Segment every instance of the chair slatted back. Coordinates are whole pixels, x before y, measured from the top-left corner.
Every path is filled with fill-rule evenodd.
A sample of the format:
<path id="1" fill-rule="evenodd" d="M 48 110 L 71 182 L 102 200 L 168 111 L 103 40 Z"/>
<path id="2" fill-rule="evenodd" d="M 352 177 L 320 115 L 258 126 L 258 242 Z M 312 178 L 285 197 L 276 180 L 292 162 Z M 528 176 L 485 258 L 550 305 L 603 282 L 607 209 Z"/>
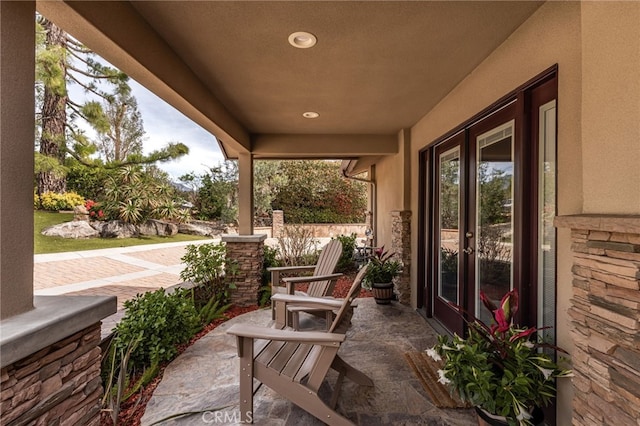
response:
<path id="1" fill-rule="evenodd" d="M 313 274 L 315 276 L 328 275 L 333 273 L 342 254 L 342 243 L 338 240 L 331 240 L 323 249 L 321 252 Z M 308 296 L 321 297 L 329 295 L 330 291 L 329 286 L 331 285 L 331 281 L 321 281 L 310 283 L 307 292 Z"/>

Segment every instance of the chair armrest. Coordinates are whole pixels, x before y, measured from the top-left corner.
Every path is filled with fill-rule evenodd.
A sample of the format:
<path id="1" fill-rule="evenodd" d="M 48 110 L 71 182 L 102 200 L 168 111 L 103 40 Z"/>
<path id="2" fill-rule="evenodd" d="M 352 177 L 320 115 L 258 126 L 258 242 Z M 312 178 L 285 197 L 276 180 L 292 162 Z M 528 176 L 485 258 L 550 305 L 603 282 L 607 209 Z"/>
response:
<path id="1" fill-rule="evenodd" d="M 322 281 L 337 279 L 343 275 L 342 273 L 335 273 L 333 274 L 314 276 L 290 277 L 282 278 L 281 282 L 282 281 L 288 284 L 294 284 L 315 282 Z"/>
<path id="2" fill-rule="evenodd" d="M 288 341 L 322 345 L 323 346 L 337 346 L 346 339 L 346 335 L 341 334 L 311 331 L 310 332 L 276 329 L 258 326 L 254 326 L 242 324 L 235 324 L 227 330 L 227 334 L 235 335 L 235 336 L 254 339 L 262 339 L 280 341 Z"/>
<path id="3" fill-rule="evenodd" d="M 275 267 L 271 267 L 267 268 L 267 271 L 272 272 L 270 271 L 285 272 L 306 271 L 315 269 L 316 265 L 310 265 L 306 266 L 297 266 Z"/>

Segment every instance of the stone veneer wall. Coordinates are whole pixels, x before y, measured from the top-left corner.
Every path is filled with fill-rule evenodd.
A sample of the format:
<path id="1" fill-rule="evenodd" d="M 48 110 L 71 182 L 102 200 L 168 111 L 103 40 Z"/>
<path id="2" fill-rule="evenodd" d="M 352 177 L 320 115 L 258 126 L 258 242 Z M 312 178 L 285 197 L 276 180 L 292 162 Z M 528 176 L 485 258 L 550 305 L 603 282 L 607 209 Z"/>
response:
<path id="1" fill-rule="evenodd" d="M 404 265 L 402 274 L 395 280 L 395 291 L 400 302 L 406 305 L 410 305 L 411 301 L 410 273 L 411 259 L 411 243 L 410 239 L 411 235 L 410 229 L 411 223 L 411 211 L 391 211 L 392 221 L 391 225 L 392 239 L 392 251 L 396 253 L 397 259 L 402 261 Z"/>
<path id="2" fill-rule="evenodd" d="M 100 400 L 102 393 L 100 370 L 101 351 L 99 347 L 101 330 L 100 323 L 96 323 L 23 359 L 17 361 L 3 368 L 0 372 L 1 377 L 0 408 L 0 424 L 8 426 L 21 424 L 100 425 Z"/>
<path id="3" fill-rule="evenodd" d="M 555 226 L 571 228 L 573 259 L 573 297 L 569 311 L 575 348 L 571 356 L 575 375 L 574 380 L 573 425 L 599 425 L 606 424 L 629 425 L 640 425 L 640 217 L 630 217 L 591 215 L 558 217 Z"/>
<path id="4" fill-rule="evenodd" d="M 258 301 L 258 291 L 262 284 L 262 274 L 264 258 L 264 242 L 266 234 L 241 236 L 237 235 L 226 235 L 222 236 L 222 240 L 226 245 L 228 257 L 236 262 L 238 266 L 238 273 L 234 280 L 236 287 L 231 294 L 231 302 L 236 305 L 241 306 L 248 306 L 255 305 Z"/>

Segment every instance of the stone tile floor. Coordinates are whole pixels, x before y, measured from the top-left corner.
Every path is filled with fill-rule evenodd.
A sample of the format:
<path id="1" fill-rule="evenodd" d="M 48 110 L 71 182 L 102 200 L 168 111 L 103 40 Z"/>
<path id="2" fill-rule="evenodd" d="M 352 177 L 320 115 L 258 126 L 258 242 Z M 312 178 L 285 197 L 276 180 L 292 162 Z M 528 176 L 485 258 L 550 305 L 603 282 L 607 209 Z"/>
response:
<path id="1" fill-rule="evenodd" d="M 440 409 L 435 407 L 408 365 L 403 355 L 407 351 L 424 350 L 436 343 L 436 333 L 419 314 L 410 308 L 396 303 L 388 306 L 376 305 L 373 299 L 360 299 L 347 338 L 340 351 L 343 358 L 371 377 L 375 384 L 373 388 L 358 386 L 345 378 L 337 410 L 358 425 L 472 425 L 477 423 L 474 412 L 463 409 Z M 268 325 L 270 318 L 270 310 L 260 310 L 237 317 L 223 324 L 198 341 L 167 367 L 162 380 L 148 404 L 142 422 L 143 426 L 156 424 L 172 425 L 238 424 L 238 361 L 234 337 L 224 333 L 232 324 L 238 322 Z M 255 396 L 253 423 L 260 425 L 319 425 L 324 424 L 263 385 Z M 332 372 L 321 388 L 321 396 L 329 398 L 338 375 Z"/>

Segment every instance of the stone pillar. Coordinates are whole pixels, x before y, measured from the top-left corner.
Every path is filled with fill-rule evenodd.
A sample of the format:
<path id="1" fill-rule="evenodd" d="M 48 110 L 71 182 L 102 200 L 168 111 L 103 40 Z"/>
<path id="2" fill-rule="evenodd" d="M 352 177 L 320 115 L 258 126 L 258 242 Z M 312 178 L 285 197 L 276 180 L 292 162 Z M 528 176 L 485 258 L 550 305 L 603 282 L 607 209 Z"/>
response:
<path id="1" fill-rule="evenodd" d="M 411 211 L 391 211 L 392 221 L 391 225 L 392 237 L 392 251 L 395 252 L 398 260 L 402 261 L 404 265 L 402 274 L 395 280 L 395 291 L 400 302 L 406 305 L 410 305 L 411 301 L 410 273 L 411 261 Z"/>
<path id="2" fill-rule="evenodd" d="M 284 212 L 281 210 L 274 210 L 272 213 L 272 238 L 278 238 L 282 237 L 283 233 L 284 225 Z"/>
<path id="3" fill-rule="evenodd" d="M 249 306 L 257 304 L 258 300 L 258 291 L 261 286 L 263 264 L 264 260 L 264 242 L 266 235 L 260 234 L 258 235 L 222 235 L 222 241 L 226 243 L 228 257 L 236 262 L 238 266 L 238 273 L 235 279 L 236 290 L 232 290 L 231 299 L 232 303 L 239 306 Z"/>
<path id="4" fill-rule="evenodd" d="M 100 322 L 89 327 L 49 346 L 42 350 L 2 368 L 1 373 L 2 424 L 53 424 L 100 425 L 102 385 L 100 374 L 101 358 L 100 340 L 101 330 Z"/>
<path id="5" fill-rule="evenodd" d="M 99 425 L 102 390 L 100 373 L 101 365 L 101 319 L 116 312 L 117 303 L 115 296 L 35 296 L 34 301 L 35 309 L 3 320 L 0 324 L 0 350 L 2 354 L 0 361 L 0 425 L 14 425 L 39 424 Z"/>
<path id="6" fill-rule="evenodd" d="M 586 215 L 556 217 L 555 226 L 571 229 L 573 260 L 573 296 L 568 313 L 571 320 L 571 330 L 574 346 L 571 356 L 575 376 L 572 381 L 574 389 L 573 408 L 573 425 L 635 424 L 640 415 L 640 216 Z"/>

